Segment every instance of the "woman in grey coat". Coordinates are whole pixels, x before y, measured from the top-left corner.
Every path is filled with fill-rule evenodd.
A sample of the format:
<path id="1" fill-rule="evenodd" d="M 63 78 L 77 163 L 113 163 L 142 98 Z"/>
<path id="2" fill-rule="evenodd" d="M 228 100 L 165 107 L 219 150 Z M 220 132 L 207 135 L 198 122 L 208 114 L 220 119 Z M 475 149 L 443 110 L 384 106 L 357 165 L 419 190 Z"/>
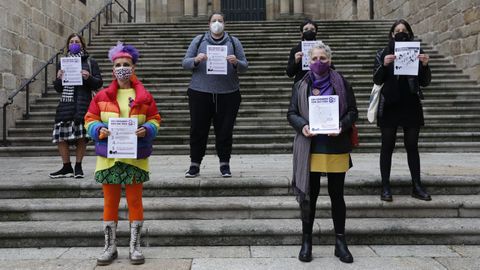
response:
<path id="1" fill-rule="evenodd" d="M 215 146 L 220 163 L 220 172 L 223 177 L 231 177 L 229 161 L 231 156 L 233 129 L 241 100 L 238 74 L 247 71 L 248 65 L 241 42 L 235 37 L 224 31 L 225 26 L 224 17 L 222 13 L 213 13 L 209 19 L 209 25 L 210 31 L 195 37 L 190 44 L 183 61 L 183 68 L 192 71 L 192 78 L 187 92 L 189 100 L 189 106 L 191 123 L 190 130 L 190 152 L 191 164 L 184 177 L 190 178 L 197 177 L 200 172 L 200 165 L 205 154 L 206 147 L 211 123 L 213 122 L 215 134 Z M 222 46 L 217 49 L 226 49 L 226 74 L 207 74 L 207 46 Z"/>
<path id="2" fill-rule="evenodd" d="M 297 132 L 293 144 L 293 179 L 292 184 L 294 192 L 300 205 L 302 225 L 302 245 L 299 255 L 299 261 L 308 262 L 312 260 L 312 232 L 317 200 L 320 188 L 321 173 L 328 174 L 328 192 L 331 200 L 332 210 L 332 216 L 336 237 L 335 250 L 334 254 L 343 262 L 349 263 L 353 262 L 353 257 L 348 249 L 345 238 L 345 230 L 346 208 L 343 194 L 345 174 L 352 165 L 350 153 L 352 149 L 351 136 L 352 127 L 358 116 L 354 94 L 348 82 L 336 71 L 331 68 L 331 50 L 329 46 L 320 42 L 309 51 L 310 63 L 310 71 L 298 82 L 294 85 L 287 117 L 290 124 Z M 314 135 L 310 132 L 309 121 L 309 113 L 308 96 L 338 95 L 339 104 L 339 133 Z"/>

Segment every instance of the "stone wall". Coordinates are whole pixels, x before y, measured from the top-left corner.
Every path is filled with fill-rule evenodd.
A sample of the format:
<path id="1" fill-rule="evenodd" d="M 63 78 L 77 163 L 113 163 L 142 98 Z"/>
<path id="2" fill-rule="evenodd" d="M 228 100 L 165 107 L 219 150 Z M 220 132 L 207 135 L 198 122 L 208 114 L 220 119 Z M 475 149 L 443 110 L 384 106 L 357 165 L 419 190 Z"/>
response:
<path id="1" fill-rule="evenodd" d="M 353 18 L 354 14 L 353 6 L 352 4 L 352 0 L 337 0 L 339 1 L 336 1 L 334 12 L 335 10 L 335 15 L 336 19 L 341 20 L 350 20 Z"/>
<path id="2" fill-rule="evenodd" d="M 0 8 L 2 12 L 0 20 L 0 109 L 7 100 L 8 95 L 21 85 L 22 81 L 28 78 L 61 48 L 65 46 L 67 36 L 81 29 L 105 4 L 107 0 L 88 0 L 86 5 L 78 0 L 0 0 Z M 22 116 L 25 105 L 25 92 L 23 91 L 15 97 L 13 104 L 8 107 L 7 122 L 10 123 Z M 44 73 L 42 72 L 35 83 L 31 84 L 30 90 L 32 100 L 44 90 Z M 52 66 L 49 70 L 48 80 L 54 80 L 54 71 Z M 0 127 L 3 123 L 0 116 Z M 0 129 L 0 136 L 3 131 Z"/>
<path id="3" fill-rule="evenodd" d="M 396 19 L 403 18 L 407 20 L 411 25 L 415 34 L 425 42 L 432 44 L 439 52 L 453 60 L 453 62 L 473 79 L 480 82 L 480 0 L 455 0 L 457 1 L 445 0 L 377 0 L 375 3 L 375 18 L 380 19 Z"/>

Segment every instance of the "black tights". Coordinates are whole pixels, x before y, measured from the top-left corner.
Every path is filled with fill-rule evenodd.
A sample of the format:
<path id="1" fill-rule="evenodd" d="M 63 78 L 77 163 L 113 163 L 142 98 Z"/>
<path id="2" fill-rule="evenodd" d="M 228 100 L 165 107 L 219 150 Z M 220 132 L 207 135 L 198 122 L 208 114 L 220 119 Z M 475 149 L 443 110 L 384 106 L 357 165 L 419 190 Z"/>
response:
<path id="1" fill-rule="evenodd" d="M 391 164 L 392 156 L 395 146 L 396 139 L 397 127 L 393 128 L 381 128 L 381 135 L 382 141 L 380 157 L 380 167 L 382 182 L 384 186 L 389 184 L 391 168 Z M 404 136 L 404 143 L 407 154 L 408 164 L 412 180 L 420 180 L 420 159 L 418 149 L 418 141 L 420 128 L 405 127 L 403 128 Z"/>
<path id="2" fill-rule="evenodd" d="M 328 173 L 328 191 L 331 202 L 331 210 L 334 227 L 336 234 L 344 234 L 345 232 L 346 207 L 344 199 L 344 187 L 345 173 Z M 306 217 L 302 216 L 303 226 L 304 233 L 311 233 L 316 210 L 317 199 L 320 191 L 320 183 L 321 173 L 314 172 L 310 172 L 310 201 L 305 201 L 304 204 L 309 203 L 308 207 L 310 211 Z M 309 219 L 307 221 L 303 218 Z"/>

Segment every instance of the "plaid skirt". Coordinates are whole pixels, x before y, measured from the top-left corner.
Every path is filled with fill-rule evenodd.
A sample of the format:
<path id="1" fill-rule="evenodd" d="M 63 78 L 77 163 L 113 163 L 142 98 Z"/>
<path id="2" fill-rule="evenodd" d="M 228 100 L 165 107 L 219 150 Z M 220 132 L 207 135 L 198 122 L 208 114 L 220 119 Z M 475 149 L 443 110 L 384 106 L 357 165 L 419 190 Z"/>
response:
<path id="1" fill-rule="evenodd" d="M 53 137 L 52 142 L 55 143 L 64 142 L 62 141 L 69 142 L 73 142 L 79 139 L 84 138 L 88 139 L 89 137 L 83 125 L 84 124 L 75 124 L 74 121 L 62 121 L 58 123 L 55 123 L 53 131 Z"/>
<path id="2" fill-rule="evenodd" d="M 143 183 L 149 181 L 149 172 L 143 170 L 139 168 L 132 165 L 121 162 L 115 162 L 114 166 L 107 169 L 102 170 L 95 172 L 95 179 L 97 183 L 106 184 L 126 184 Z"/>

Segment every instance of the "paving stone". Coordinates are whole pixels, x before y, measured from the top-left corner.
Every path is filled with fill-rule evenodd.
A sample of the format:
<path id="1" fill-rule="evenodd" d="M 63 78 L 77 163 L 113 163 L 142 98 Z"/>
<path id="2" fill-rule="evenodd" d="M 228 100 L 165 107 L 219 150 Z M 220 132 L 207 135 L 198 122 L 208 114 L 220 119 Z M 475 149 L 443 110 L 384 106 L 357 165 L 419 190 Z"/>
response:
<path id="1" fill-rule="evenodd" d="M 25 260 L 41 260 L 56 259 L 60 257 L 70 249 L 67 248 L 0 248 L 0 260 L 6 261 Z M 86 259 L 83 257 L 79 259 Z"/>
<path id="2" fill-rule="evenodd" d="M 299 244 L 294 246 L 250 246 L 251 256 L 254 258 L 297 258 L 300 248 Z M 330 245 L 313 245 L 312 254 L 313 258 L 328 258 L 333 256 L 334 248 L 334 244 Z M 352 245 L 348 245 L 349 249 L 354 257 L 374 257 L 378 255 L 368 246 Z"/>
<path id="3" fill-rule="evenodd" d="M 480 246 L 462 245 L 458 246 L 450 246 L 451 249 L 458 253 L 463 257 L 469 257 L 476 258 L 480 258 Z"/>
<path id="4" fill-rule="evenodd" d="M 369 247 L 371 247 L 375 253 L 382 257 L 459 257 L 459 255 L 448 246 L 440 245 L 414 245 L 416 246 L 408 245 L 393 246 L 385 245 L 373 245 Z"/>
<path id="5" fill-rule="evenodd" d="M 191 260 L 181 259 L 146 259 L 145 264 L 139 265 L 131 265 L 128 259 L 119 259 L 110 265 L 106 266 L 99 266 L 94 269 L 104 269 L 108 270 L 112 269 L 119 270 L 138 270 L 142 269 L 159 270 L 191 270 Z"/>
<path id="6" fill-rule="evenodd" d="M 33 270 L 92 270 L 96 268 L 96 261 L 90 260 L 19 260 L 15 261 L 0 261 L 0 269 L 5 270 L 10 269 Z"/>
<path id="7" fill-rule="evenodd" d="M 441 257 L 443 258 L 435 258 L 435 260 L 442 264 L 446 269 L 453 270 L 476 270 L 480 269 L 480 260 L 477 258 L 447 258 Z"/>
<path id="8" fill-rule="evenodd" d="M 315 259 L 309 263 L 305 263 L 301 262 L 297 259 L 292 258 L 288 259 L 284 258 L 250 259 L 194 259 L 192 265 L 192 270 L 208 270 L 212 269 L 221 270 L 244 270 L 248 269 L 263 270 L 286 270 L 297 269 L 301 270 L 320 269 L 329 269 L 362 270 L 366 269 L 373 270 L 384 270 L 387 265 L 388 269 L 397 270 L 445 270 L 446 268 L 436 261 L 430 258 L 382 258 L 360 257 L 355 259 L 354 264 L 346 264 L 341 262 L 336 258 L 323 258 Z"/>

